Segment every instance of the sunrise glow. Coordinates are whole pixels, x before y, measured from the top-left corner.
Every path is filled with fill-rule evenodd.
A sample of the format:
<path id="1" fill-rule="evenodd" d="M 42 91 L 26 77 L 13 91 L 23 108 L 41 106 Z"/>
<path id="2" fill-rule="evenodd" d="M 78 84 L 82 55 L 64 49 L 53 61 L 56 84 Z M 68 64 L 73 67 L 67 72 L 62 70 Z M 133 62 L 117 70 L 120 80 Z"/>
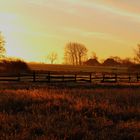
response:
<path id="1" fill-rule="evenodd" d="M 5 0 L 0 0 L 0 30 L 3 34 L 5 38 L 6 42 L 7 55 L 21 58 L 27 61 L 37 61 L 44 62 L 47 55 L 52 52 L 56 52 L 58 54 L 58 58 L 57 63 L 61 63 L 63 61 L 64 47 L 69 41 L 73 41 L 83 43 L 87 47 L 90 52 L 94 50 L 100 59 L 111 56 L 129 57 L 133 57 L 133 50 L 138 43 L 140 43 L 140 1 L 138 0 L 99 0 L 11 0 L 13 1 Z"/>

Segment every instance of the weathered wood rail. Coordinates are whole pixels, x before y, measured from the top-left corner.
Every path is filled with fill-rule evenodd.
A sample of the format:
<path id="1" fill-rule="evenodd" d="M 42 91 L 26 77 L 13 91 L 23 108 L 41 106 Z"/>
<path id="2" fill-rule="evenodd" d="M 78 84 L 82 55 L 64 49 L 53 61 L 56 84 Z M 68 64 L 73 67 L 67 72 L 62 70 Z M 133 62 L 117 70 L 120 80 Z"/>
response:
<path id="1" fill-rule="evenodd" d="M 42 82 L 80 82 L 78 81 L 85 82 L 83 81 L 90 82 L 110 82 L 114 83 L 121 82 L 130 82 L 128 83 L 136 82 L 140 82 L 140 73 L 106 73 L 84 72 L 69 72 L 47 71 L 32 71 L 34 72 L 18 73 L 0 73 L 0 81 L 15 81 L 19 82 L 21 81 Z"/>

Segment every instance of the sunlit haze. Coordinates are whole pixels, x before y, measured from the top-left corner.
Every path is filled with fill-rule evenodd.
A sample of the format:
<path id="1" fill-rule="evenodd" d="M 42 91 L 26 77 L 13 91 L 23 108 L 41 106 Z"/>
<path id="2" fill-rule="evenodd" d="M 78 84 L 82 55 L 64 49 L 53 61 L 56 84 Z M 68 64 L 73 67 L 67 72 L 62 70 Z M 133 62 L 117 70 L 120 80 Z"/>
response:
<path id="1" fill-rule="evenodd" d="M 49 53 L 54 52 L 58 53 L 58 58 L 57 63 L 61 63 L 63 60 L 64 49 L 65 45 L 69 42 L 78 42 L 83 44 L 87 47 L 89 51 L 89 56 L 91 51 L 96 52 L 97 56 L 101 59 L 111 56 L 129 57 L 133 57 L 133 51 L 137 44 L 140 43 L 140 0 L 75 0 L 0 0 L 0 30 L 5 38 L 6 42 L 7 55 L 19 57 L 28 61 L 34 61 L 47 62 L 46 57 Z"/>

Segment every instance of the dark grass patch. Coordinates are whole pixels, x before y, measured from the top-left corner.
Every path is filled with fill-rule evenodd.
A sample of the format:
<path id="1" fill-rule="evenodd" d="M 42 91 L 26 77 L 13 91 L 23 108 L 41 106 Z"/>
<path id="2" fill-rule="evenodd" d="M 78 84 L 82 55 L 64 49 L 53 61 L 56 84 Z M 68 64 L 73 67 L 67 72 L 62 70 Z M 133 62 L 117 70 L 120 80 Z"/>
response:
<path id="1" fill-rule="evenodd" d="M 84 88 L 86 89 L 72 88 L 71 90 L 68 88 L 62 89 L 55 87 L 55 88 L 50 87 L 35 89 L 34 88 L 27 90 L 20 89 L 16 90 L 0 90 L 0 134 L 3 139 L 37 139 L 60 140 L 64 139 L 69 140 L 79 140 L 86 139 L 84 140 L 97 139 L 119 140 L 128 139 L 140 139 L 139 135 L 140 125 L 139 121 L 140 115 L 140 102 L 139 104 L 140 96 L 140 90 L 137 89 L 133 90 L 128 88 L 120 89 L 101 89 L 103 88 L 92 89 Z"/>

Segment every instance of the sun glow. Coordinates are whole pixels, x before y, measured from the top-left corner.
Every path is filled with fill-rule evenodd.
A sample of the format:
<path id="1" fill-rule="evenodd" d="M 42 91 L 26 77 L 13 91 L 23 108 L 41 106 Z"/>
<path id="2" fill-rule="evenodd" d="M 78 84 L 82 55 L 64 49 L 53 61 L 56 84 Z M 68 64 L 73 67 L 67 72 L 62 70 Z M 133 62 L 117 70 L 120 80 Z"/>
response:
<path id="1" fill-rule="evenodd" d="M 46 61 L 45 57 L 52 52 L 57 52 L 59 60 L 58 61 L 60 64 L 63 60 L 64 48 L 66 44 L 70 41 L 81 42 L 79 43 L 85 44 L 90 53 L 92 51 L 96 52 L 99 58 L 103 58 L 108 57 L 112 55 L 117 55 L 121 57 L 132 57 L 133 53 L 134 46 L 139 42 L 140 30 L 140 11 L 134 7 L 140 5 L 140 1 L 134 0 L 133 6 L 131 2 L 126 3 L 119 0 L 117 2 L 111 1 L 108 2 L 104 1 L 79 0 L 75 1 L 67 0 L 66 1 L 62 0 L 45 1 L 45 0 L 40 1 L 38 0 L 34 1 L 20 0 L 22 1 L 13 0 L 10 4 L 8 0 L 0 1 L 0 30 L 5 38 L 6 44 L 7 55 L 10 56 L 19 57 L 29 61 Z M 133 11 L 137 11 L 136 13 Z M 127 53 L 123 53 L 127 51 Z"/>

